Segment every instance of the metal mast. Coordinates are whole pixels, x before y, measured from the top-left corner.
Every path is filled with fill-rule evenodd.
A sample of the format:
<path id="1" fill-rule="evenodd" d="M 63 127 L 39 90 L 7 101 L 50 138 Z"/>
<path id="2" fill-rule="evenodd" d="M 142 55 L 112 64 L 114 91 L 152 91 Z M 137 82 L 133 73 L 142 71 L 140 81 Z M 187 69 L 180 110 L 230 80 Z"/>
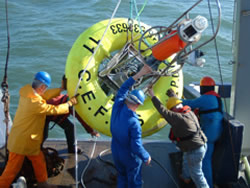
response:
<path id="1" fill-rule="evenodd" d="M 245 123 L 243 140 L 242 153 L 249 154 L 250 152 L 250 139 L 249 135 L 250 131 L 250 109 L 249 111 L 250 103 L 250 49 L 249 51 L 250 45 L 250 0 L 235 0 L 234 13 L 233 43 L 232 47 L 234 60 L 233 73 L 231 93 L 231 97 L 230 114 L 244 124 Z"/>

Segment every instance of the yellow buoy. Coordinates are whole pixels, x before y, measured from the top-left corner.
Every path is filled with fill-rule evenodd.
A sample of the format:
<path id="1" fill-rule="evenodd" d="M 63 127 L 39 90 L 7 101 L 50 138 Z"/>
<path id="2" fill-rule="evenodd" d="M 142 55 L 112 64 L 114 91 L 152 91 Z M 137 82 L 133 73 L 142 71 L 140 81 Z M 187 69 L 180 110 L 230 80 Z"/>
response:
<path id="1" fill-rule="evenodd" d="M 75 107 L 77 112 L 86 123 L 94 129 L 107 136 L 111 136 L 110 129 L 110 121 L 114 95 L 107 96 L 101 87 L 98 75 L 99 66 L 104 59 L 110 56 L 110 53 L 122 49 L 127 42 L 127 37 L 131 39 L 131 31 L 128 36 L 127 36 L 128 26 L 127 19 L 123 18 L 117 18 L 112 20 L 110 27 L 109 27 L 100 47 L 96 53 L 90 64 L 87 68 L 85 73 L 80 83 L 77 93 L 80 93 L 79 102 Z M 73 96 L 74 94 L 81 74 L 86 67 L 106 28 L 109 20 L 104 20 L 94 25 L 81 34 L 75 42 L 70 51 L 67 60 L 65 74 L 66 72 L 67 84 L 67 88 L 69 96 Z M 143 105 L 138 108 L 137 113 L 139 117 L 142 128 L 142 136 L 148 136 L 158 131 L 166 125 L 165 121 L 153 106 L 149 96 L 147 97 Z M 180 71 L 170 77 L 161 77 L 154 86 L 155 95 L 164 103 L 167 99 L 166 91 L 171 88 L 181 96 L 183 89 L 183 76 L 182 71 Z M 139 24 L 134 20 L 133 30 L 132 34 L 134 39 L 138 39 L 141 37 Z M 156 38 L 153 36 L 146 40 L 151 44 L 158 42 Z M 143 31 L 151 27 L 143 23 L 139 23 Z M 159 67 L 159 69 L 164 69 L 165 65 L 163 62 Z M 138 48 L 138 42 L 135 42 L 135 47 Z M 173 70 L 177 67 L 173 66 Z"/>

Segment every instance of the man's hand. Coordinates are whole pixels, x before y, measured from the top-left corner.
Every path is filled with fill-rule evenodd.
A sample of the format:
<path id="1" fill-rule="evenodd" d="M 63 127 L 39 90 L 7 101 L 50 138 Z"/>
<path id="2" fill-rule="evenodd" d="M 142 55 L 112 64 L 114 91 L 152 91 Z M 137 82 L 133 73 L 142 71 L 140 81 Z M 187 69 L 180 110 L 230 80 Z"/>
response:
<path id="1" fill-rule="evenodd" d="M 151 157 L 150 155 L 146 163 L 147 167 L 151 162 Z"/>
<path id="2" fill-rule="evenodd" d="M 148 85 L 148 92 L 151 97 L 155 96 L 154 95 L 154 92 L 151 84 L 149 87 Z"/>
<path id="3" fill-rule="evenodd" d="M 167 96 L 170 97 L 177 97 L 176 93 L 174 92 L 172 88 L 171 88 L 167 90 Z"/>
<path id="4" fill-rule="evenodd" d="M 92 137 L 100 137 L 100 134 L 98 132 L 94 131 L 90 133 Z"/>
<path id="5" fill-rule="evenodd" d="M 71 97 L 69 101 L 67 102 L 71 108 L 73 105 L 79 104 L 78 103 L 77 97 L 79 96 L 79 94 L 78 92 L 75 96 Z"/>
<path id="6" fill-rule="evenodd" d="M 150 66 L 146 65 L 144 65 L 140 71 L 135 75 L 133 77 L 134 80 L 136 80 L 143 76 L 144 75 L 145 75 L 152 72 L 152 70 Z"/>
<path id="7" fill-rule="evenodd" d="M 152 72 L 152 68 L 149 66 L 145 64 L 140 71 L 142 75 L 144 75 L 148 74 Z"/>

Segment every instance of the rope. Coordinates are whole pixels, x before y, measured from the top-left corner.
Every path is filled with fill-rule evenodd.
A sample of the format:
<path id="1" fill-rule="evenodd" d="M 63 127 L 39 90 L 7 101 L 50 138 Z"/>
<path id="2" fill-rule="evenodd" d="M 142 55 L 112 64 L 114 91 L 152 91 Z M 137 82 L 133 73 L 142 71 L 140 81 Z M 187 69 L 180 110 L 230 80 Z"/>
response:
<path id="1" fill-rule="evenodd" d="M 121 0 L 118 1 L 120 2 L 118 2 L 114 11 L 105 30 L 100 41 L 94 51 L 94 52 L 91 57 L 83 72 L 81 73 L 77 86 L 75 90 L 75 94 L 76 94 L 82 78 L 84 75 L 87 69 L 87 68 L 91 62 L 99 48 L 104 37 L 108 29 L 115 14 L 116 14 L 117 10 L 119 7 Z"/>
<path id="2" fill-rule="evenodd" d="M 91 162 L 95 151 L 96 146 L 96 142 L 97 138 L 95 137 L 93 148 L 91 153 L 90 157 L 86 166 L 82 172 L 81 177 L 81 183 L 83 187 L 83 188 L 87 188 L 86 187 L 84 183 L 84 178 L 83 178 L 85 173 Z"/>
<path id="3" fill-rule="evenodd" d="M 137 17 L 136 15 L 137 20 L 138 18 L 138 23 L 140 30 L 141 33 L 143 33 L 142 28 L 141 30 L 140 17 L 138 12 L 136 0 L 134 0 L 134 4 Z"/>
<path id="4" fill-rule="evenodd" d="M 222 86 L 222 90 L 223 96 L 225 92 L 224 85 L 222 76 L 221 65 L 219 55 L 217 44 L 216 38 L 214 38 L 214 44 L 216 53 L 216 57 L 218 66 L 220 79 Z M 235 149 L 234 149 L 232 137 L 232 133 L 228 125 L 228 128 L 230 136 L 230 141 L 232 149 L 232 155 L 234 163 L 235 169 L 236 172 L 237 170 L 237 164 L 234 153 Z M 210 0 L 208 0 L 209 14 L 210 14 L 212 30 L 213 34 L 215 33 L 213 19 L 212 13 L 211 9 Z M 224 97 L 224 101 L 226 114 L 228 114 L 228 111 L 226 99 Z M 216 1 L 219 8 L 221 7 L 220 2 L 218 1 Z M 229 123 L 228 124 L 229 126 Z"/>
<path id="5" fill-rule="evenodd" d="M 137 15 L 135 19 L 136 21 L 137 19 L 141 14 L 144 10 L 145 6 L 146 7 L 148 0 L 145 0 L 143 6 Z"/>
<path id="6" fill-rule="evenodd" d="M 138 13 L 137 5 L 136 0 L 133 0 L 136 13 L 137 16 L 136 16 L 135 20 L 138 20 L 139 30 L 140 28 L 140 33 L 143 34 L 143 32 L 141 26 L 140 15 L 143 11 L 146 5 L 146 1 L 148 0 L 145 1 L 143 6 L 141 10 L 140 9 L 140 13 Z M 146 38 L 144 39 L 143 39 L 145 43 L 149 46 L 149 43 Z M 138 32 L 138 34 L 133 38 L 138 38 L 136 37 L 140 34 Z"/>
<path id="7" fill-rule="evenodd" d="M 168 175 L 173 182 L 177 188 L 179 188 L 178 184 L 170 173 L 160 162 L 153 158 L 152 157 L 152 161 L 153 161 L 157 164 L 158 164 L 160 168 L 162 168 L 164 172 Z M 111 166 L 115 169 L 116 169 L 115 165 L 111 162 L 107 160 L 102 159 L 102 155 L 107 152 L 111 150 L 109 147 L 108 149 L 106 149 L 100 152 L 98 156 L 99 160 L 102 161 L 102 162 L 107 164 Z"/>
<path id="8" fill-rule="evenodd" d="M 5 5 L 6 15 L 6 19 L 7 35 L 7 40 L 8 44 L 7 49 L 6 61 L 4 75 L 2 86 L 3 88 L 3 83 L 6 83 L 7 85 L 7 76 L 8 62 L 9 58 L 10 42 L 10 36 L 9 31 L 8 16 L 8 3 L 7 1 L 9 0 L 5 0 Z M 8 85 L 7 86 L 8 88 Z"/>
<path id="9" fill-rule="evenodd" d="M 7 144 L 8 130 L 8 124 L 10 120 L 9 117 L 9 108 L 10 98 L 8 90 L 7 76 L 8 64 L 9 60 L 10 46 L 10 36 L 9 32 L 8 15 L 8 4 L 7 0 L 5 0 L 6 19 L 7 35 L 7 42 L 8 46 L 7 47 L 7 51 L 5 67 L 3 81 L 1 85 L 2 89 L 3 95 L 1 99 L 1 100 L 4 104 L 4 109 L 5 119 L 4 121 L 6 125 L 6 129 L 5 144 L 5 153 L 6 151 L 5 163 L 7 162 L 8 158 Z"/>
<path id="10" fill-rule="evenodd" d="M 114 10 L 106 28 L 103 34 L 99 43 L 95 49 L 94 52 L 88 62 L 88 63 L 85 68 L 81 74 L 79 79 L 78 82 L 77 86 L 76 86 L 74 95 L 76 95 L 78 89 L 82 78 L 84 75 L 89 65 L 93 59 L 100 46 L 102 43 L 102 41 L 111 23 L 111 22 L 117 11 L 121 2 L 121 0 L 119 0 Z M 75 152 L 75 168 L 76 188 L 78 188 L 78 156 L 77 152 Z M 76 131 L 75 114 L 75 109 L 73 105 L 73 122 L 74 126 L 75 144 L 75 151 L 78 151 L 77 150 L 77 136 Z"/>
<path id="11" fill-rule="evenodd" d="M 133 19 L 133 0 L 130 0 L 130 19 Z"/>
<path id="12" fill-rule="evenodd" d="M 111 149 L 109 148 L 107 149 L 106 149 L 99 153 L 98 157 L 101 162 L 102 160 L 102 162 L 107 164 L 111 166 L 116 170 L 116 169 L 115 165 L 111 162 L 107 160 L 104 160 L 102 157 L 103 154 L 109 151 L 111 151 Z"/>
<path id="13" fill-rule="evenodd" d="M 171 179 L 177 188 L 179 188 L 178 184 L 173 177 L 174 176 L 171 176 L 170 172 L 159 162 L 155 159 L 153 157 L 152 160 L 162 168 L 167 174 Z"/>

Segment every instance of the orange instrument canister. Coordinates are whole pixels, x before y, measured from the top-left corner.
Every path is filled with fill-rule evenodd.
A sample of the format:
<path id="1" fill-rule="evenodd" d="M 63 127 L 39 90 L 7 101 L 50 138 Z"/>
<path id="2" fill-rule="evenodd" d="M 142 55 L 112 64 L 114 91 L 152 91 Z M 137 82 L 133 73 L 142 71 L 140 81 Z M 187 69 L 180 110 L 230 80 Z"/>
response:
<path id="1" fill-rule="evenodd" d="M 164 41 L 160 43 L 152 48 L 152 53 L 154 57 L 155 58 L 160 61 L 162 61 L 166 59 L 172 55 L 173 54 L 183 49 L 186 45 L 186 43 L 180 39 L 179 35 L 175 32 L 178 32 L 175 30 L 165 37 L 165 38 L 171 35 L 175 34 L 175 35 Z"/>

